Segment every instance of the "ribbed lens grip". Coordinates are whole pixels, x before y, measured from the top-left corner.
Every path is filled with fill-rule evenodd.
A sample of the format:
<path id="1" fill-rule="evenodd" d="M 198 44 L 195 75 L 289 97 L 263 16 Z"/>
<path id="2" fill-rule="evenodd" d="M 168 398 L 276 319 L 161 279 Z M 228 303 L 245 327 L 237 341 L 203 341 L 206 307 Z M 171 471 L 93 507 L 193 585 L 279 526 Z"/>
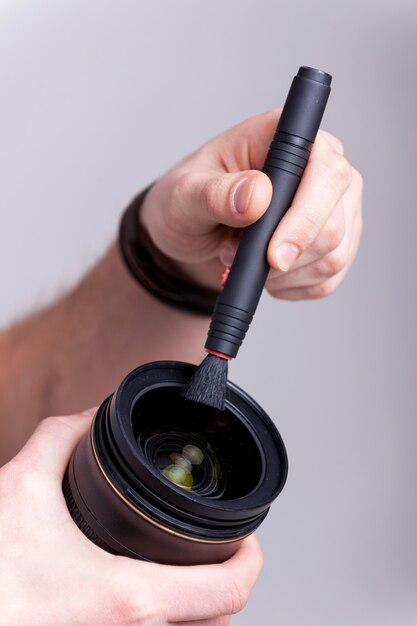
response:
<path id="1" fill-rule="evenodd" d="M 86 521 L 79 510 L 75 501 L 72 493 L 67 470 L 64 476 L 62 488 L 69 512 L 75 523 L 78 527 L 89 540 L 99 547 L 108 552 L 115 555 L 118 553 L 114 550 L 103 541 L 97 535 L 91 528 Z"/>

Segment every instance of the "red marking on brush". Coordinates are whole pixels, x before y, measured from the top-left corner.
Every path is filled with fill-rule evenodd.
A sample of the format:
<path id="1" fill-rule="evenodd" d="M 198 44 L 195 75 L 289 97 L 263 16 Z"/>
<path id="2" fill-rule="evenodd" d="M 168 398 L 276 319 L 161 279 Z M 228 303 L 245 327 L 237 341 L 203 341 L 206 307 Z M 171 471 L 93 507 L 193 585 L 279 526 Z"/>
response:
<path id="1" fill-rule="evenodd" d="M 222 275 L 221 280 L 221 287 L 224 287 L 225 285 L 230 272 L 230 267 L 226 267 L 226 268 Z"/>
<path id="2" fill-rule="evenodd" d="M 213 350 L 207 350 L 208 353 L 226 360 L 232 360 L 233 357 L 224 354 Z"/>

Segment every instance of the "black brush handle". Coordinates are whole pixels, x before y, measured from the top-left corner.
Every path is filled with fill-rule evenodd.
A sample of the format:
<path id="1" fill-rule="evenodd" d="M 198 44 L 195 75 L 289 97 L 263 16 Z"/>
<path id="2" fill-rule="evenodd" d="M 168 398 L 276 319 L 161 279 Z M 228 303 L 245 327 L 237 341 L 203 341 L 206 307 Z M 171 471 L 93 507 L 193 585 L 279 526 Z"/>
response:
<path id="1" fill-rule="evenodd" d="M 273 186 L 272 200 L 266 213 L 255 223 L 245 229 L 226 283 L 216 302 L 205 348 L 210 352 L 215 352 L 228 357 L 235 357 L 250 325 L 264 287 L 269 270 L 266 254 L 269 242 L 279 222 L 290 206 L 307 163 L 311 148 L 319 128 L 330 92 L 331 76 L 323 71 L 307 67 L 301 67 L 293 81 L 289 92 L 273 139 L 266 158 L 263 170 L 270 178 Z"/>

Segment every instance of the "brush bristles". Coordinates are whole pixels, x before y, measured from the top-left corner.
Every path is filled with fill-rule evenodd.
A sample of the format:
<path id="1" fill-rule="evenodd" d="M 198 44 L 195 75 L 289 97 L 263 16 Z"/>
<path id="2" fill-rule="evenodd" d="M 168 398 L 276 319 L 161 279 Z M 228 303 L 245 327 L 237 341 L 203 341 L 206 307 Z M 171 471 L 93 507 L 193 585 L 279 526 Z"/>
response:
<path id="1" fill-rule="evenodd" d="M 179 394 L 190 401 L 207 405 L 220 410 L 224 410 L 225 406 L 226 389 L 228 372 L 228 363 L 226 359 L 210 354 L 208 354 Z"/>

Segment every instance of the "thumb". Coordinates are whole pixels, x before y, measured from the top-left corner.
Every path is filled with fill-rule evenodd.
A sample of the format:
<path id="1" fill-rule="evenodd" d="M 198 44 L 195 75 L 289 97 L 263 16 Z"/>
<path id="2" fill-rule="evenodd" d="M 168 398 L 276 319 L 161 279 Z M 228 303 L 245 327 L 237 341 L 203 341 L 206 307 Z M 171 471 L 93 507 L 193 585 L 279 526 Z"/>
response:
<path id="1" fill-rule="evenodd" d="M 71 455 L 78 442 L 91 425 L 93 409 L 80 414 L 69 416 L 49 417 L 41 421 L 33 434 L 15 458 L 15 462 L 22 464 L 32 471 L 39 471 L 62 480 L 63 476 Z"/>
<path id="2" fill-rule="evenodd" d="M 268 177 L 262 172 L 255 170 L 248 170 L 231 173 L 212 174 L 214 172 L 206 172 L 190 173 L 185 176 L 182 182 L 181 200 L 179 209 L 190 224 L 194 224 L 204 229 L 220 224 L 236 228 L 242 228 L 258 220 L 269 206 L 272 195 L 272 186 Z"/>

